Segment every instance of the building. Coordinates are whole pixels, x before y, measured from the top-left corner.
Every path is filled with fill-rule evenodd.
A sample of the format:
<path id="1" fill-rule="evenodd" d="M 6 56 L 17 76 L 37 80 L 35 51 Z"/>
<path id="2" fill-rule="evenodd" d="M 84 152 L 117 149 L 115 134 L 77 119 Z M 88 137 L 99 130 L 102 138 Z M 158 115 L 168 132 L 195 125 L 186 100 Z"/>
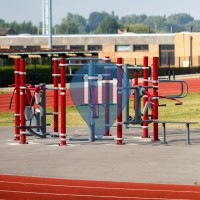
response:
<path id="1" fill-rule="evenodd" d="M 18 35 L 18 33 L 17 32 L 10 28 L 0 28 L 0 36 L 14 35 Z"/>
<path id="2" fill-rule="evenodd" d="M 187 32 L 171 34 L 138 34 L 126 32 L 127 33 L 119 34 L 93 35 L 53 35 L 52 39 L 53 45 L 53 49 L 59 49 L 66 50 L 72 53 L 82 52 L 83 56 L 89 56 L 88 54 L 96 53 L 100 58 L 107 56 L 110 56 L 111 60 L 115 62 L 117 57 L 124 57 L 124 63 L 131 64 L 142 64 L 143 56 L 149 56 L 149 62 L 151 65 L 152 57 L 159 57 L 160 66 L 169 66 L 183 67 L 200 66 L 200 33 L 195 33 Z M 31 52 L 34 53 L 34 49 L 48 49 L 48 36 L 32 35 L 20 35 L 14 36 L 8 35 L 10 36 L 0 36 L 0 49 L 1 51 L 0 56 L 4 50 L 15 50 L 16 54 L 20 49 L 28 50 L 31 49 Z"/>

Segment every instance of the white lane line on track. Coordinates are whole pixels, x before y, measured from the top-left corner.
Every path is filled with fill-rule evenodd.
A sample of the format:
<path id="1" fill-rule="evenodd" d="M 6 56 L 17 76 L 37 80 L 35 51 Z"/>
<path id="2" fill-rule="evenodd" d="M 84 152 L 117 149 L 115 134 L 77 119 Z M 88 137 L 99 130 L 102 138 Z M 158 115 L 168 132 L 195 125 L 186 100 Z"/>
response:
<path id="1" fill-rule="evenodd" d="M 116 190 L 137 191 L 141 191 L 158 192 L 167 192 L 184 193 L 193 193 L 200 194 L 200 191 L 193 191 L 183 190 L 161 189 L 157 189 L 133 188 L 123 188 L 115 187 L 117 188 L 107 187 L 91 186 L 84 186 L 78 185 L 80 186 L 69 185 L 65 185 L 49 184 L 33 183 L 18 182 L 10 181 L 0 181 L 0 183 L 18 184 L 25 185 L 43 186 L 58 187 L 75 188 L 92 189 L 97 189 L 112 190 Z"/>
<path id="2" fill-rule="evenodd" d="M 107 199 L 105 198 L 112 199 L 110 198 L 115 199 L 115 198 L 119 199 L 148 199 L 163 200 L 167 200 L 167 198 L 159 198 L 143 197 L 136 197 L 130 196 L 132 197 L 120 196 L 111 196 L 95 195 L 89 195 L 73 194 L 65 194 L 51 193 L 47 193 L 31 192 L 17 191 L 1 190 L 0 191 L 1 192 L 12 193 L 17 194 L 15 193 L 26 194 L 45 195 L 59 196 L 63 196 L 80 197 L 87 197 L 98 198 L 102 198 Z M 181 200 L 190 200 L 188 199 L 178 199 Z M 171 199 L 170 197 L 170 200 L 178 200 L 176 199 Z"/>

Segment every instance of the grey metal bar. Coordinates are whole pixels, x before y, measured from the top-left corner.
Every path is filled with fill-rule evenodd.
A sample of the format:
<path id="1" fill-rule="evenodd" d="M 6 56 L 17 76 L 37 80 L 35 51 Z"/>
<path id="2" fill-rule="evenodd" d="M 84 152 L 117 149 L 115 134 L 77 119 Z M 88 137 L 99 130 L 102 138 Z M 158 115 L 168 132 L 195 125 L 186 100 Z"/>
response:
<path id="1" fill-rule="evenodd" d="M 166 123 L 177 124 L 186 124 L 186 144 L 188 145 L 192 144 L 190 142 L 190 124 L 198 124 L 198 122 L 182 122 L 168 121 L 158 121 L 158 123 L 162 123 L 163 127 L 163 144 L 166 144 L 166 129 L 165 125 Z"/>
<path id="2" fill-rule="evenodd" d="M 44 84 L 41 84 L 42 88 L 40 91 L 40 120 L 41 130 L 41 134 L 45 135 L 43 136 L 46 137 L 46 84 L 42 83 Z"/>
<path id="3" fill-rule="evenodd" d="M 187 123 L 186 122 L 186 126 L 187 132 L 186 131 L 187 137 L 186 144 L 189 145 L 190 145 L 190 132 L 189 125 L 191 124 Z"/>
<path id="4" fill-rule="evenodd" d="M 124 108 L 124 121 L 129 121 L 129 101 L 127 101 Z M 124 73 L 124 85 L 125 87 L 129 87 L 129 79 L 126 77 L 128 72 L 127 67 L 127 65 L 124 65 L 124 69 L 123 67 Z M 129 96 L 129 90 L 126 90 L 124 91 L 125 97 L 124 99 L 127 100 Z M 125 127 L 128 128 L 128 124 L 125 124 Z"/>
<path id="5" fill-rule="evenodd" d="M 101 58 L 90 58 L 86 57 L 88 58 L 78 57 L 70 57 L 72 58 L 67 58 L 65 59 L 69 61 L 72 60 L 85 61 L 85 60 L 90 61 L 92 61 L 97 60 L 95 61 L 104 60 Z"/>
<path id="6" fill-rule="evenodd" d="M 89 133 L 89 142 L 94 142 L 95 140 L 95 121 L 93 117 L 92 116 L 92 107 L 88 106 L 88 122 L 90 130 Z M 90 62 L 88 68 L 88 76 L 94 76 L 94 69 L 93 64 L 94 63 Z M 93 81 L 91 78 L 89 81 L 88 79 L 88 101 L 90 101 L 91 97 L 90 91 L 89 91 Z"/>
<path id="7" fill-rule="evenodd" d="M 163 144 L 167 144 L 166 139 L 166 123 L 162 123 L 163 131 Z"/>

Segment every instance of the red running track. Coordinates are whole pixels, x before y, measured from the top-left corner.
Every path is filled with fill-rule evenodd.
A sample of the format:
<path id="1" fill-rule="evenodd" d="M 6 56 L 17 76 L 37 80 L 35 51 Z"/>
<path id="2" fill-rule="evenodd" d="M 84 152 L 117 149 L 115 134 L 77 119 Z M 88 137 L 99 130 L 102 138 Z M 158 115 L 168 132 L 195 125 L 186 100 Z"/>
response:
<path id="1" fill-rule="evenodd" d="M 78 180 L 59 179 L 51 178 L 32 177 L 24 176 L 0 175 L 0 199 L 15 200 L 21 199 L 38 200 L 44 199 L 51 200 L 66 200 L 64 199 L 73 200 L 103 200 L 136 199 L 154 199 L 158 200 L 167 199 L 180 199 L 184 200 L 188 199 L 192 200 L 196 199 L 200 200 L 200 186 L 184 185 L 153 184 L 121 182 L 100 181 Z"/>
<path id="2" fill-rule="evenodd" d="M 181 92 L 180 89 L 180 84 L 178 83 L 164 83 L 160 82 L 159 85 L 159 95 L 165 95 L 178 94 Z M 0 94 L 0 112 L 14 112 L 14 98 L 13 100 L 13 104 L 11 109 L 9 110 L 8 108 L 11 95 L 12 94 Z M 193 78 L 192 79 L 188 79 L 184 80 L 188 83 L 189 90 L 189 93 L 194 92 L 200 92 L 200 78 Z M 47 91 L 47 107 L 53 107 L 53 91 Z M 66 91 L 67 96 L 66 101 L 66 105 L 74 105 L 71 97 L 69 89 L 67 90 Z M 60 101 L 59 102 L 60 104 Z"/>

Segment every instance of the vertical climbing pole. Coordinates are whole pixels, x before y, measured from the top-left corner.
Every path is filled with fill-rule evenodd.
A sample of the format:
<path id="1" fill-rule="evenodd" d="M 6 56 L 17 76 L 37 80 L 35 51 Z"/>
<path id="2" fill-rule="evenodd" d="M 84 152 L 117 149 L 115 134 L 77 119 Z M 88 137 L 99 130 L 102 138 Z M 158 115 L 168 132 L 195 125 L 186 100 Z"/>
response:
<path id="1" fill-rule="evenodd" d="M 58 115 L 59 115 L 58 108 L 58 89 L 59 75 L 58 71 L 59 61 L 57 58 L 54 58 L 53 61 L 53 68 L 54 66 L 53 72 L 53 76 L 54 92 L 54 113 L 53 111 L 54 119 L 54 134 L 57 135 L 58 135 L 58 130 L 59 132 L 58 128 L 59 124 L 58 126 L 58 118 L 59 120 Z"/>
<path id="2" fill-rule="evenodd" d="M 139 74 L 137 69 L 134 69 L 134 73 L 133 71 L 134 75 L 134 81 L 133 86 L 138 86 L 138 82 Z M 134 106 L 133 104 L 134 107 L 134 111 L 136 108 L 136 98 L 134 98 Z M 136 93 L 136 89 L 134 89 L 134 94 Z M 135 97 L 136 95 L 133 96 Z"/>
<path id="3" fill-rule="evenodd" d="M 94 86 L 94 80 L 95 76 L 94 78 L 95 69 L 91 60 L 90 63 L 88 65 L 88 103 L 90 104 L 88 112 L 88 120 L 90 129 L 89 136 L 89 142 L 94 142 L 95 140 L 95 120 L 93 116 L 95 116 L 95 106 L 93 101 L 94 97 L 93 97 L 95 94 L 94 89 L 92 92 L 92 88 L 96 88 Z"/>
<path id="4" fill-rule="evenodd" d="M 125 89 L 124 92 L 124 99 L 128 99 L 129 100 L 125 103 L 124 110 L 124 121 L 126 121 L 126 122 L 130 120 L 129 117 L 129 101 L 130 91 L 129 89 Z M 124 79 L 123 83 L 125 88 L 126 88 L 130 87 L 129 78 L 125 78 L 128 77 L 128 64 L 124 64 L 123 68 L 124 72 L 123 76 L 124 78 L 122 79 Z M 129 128 L 127 123 L 126 125 L 125 123 L 125 127 L 128 128 Z"/>
<path id="5" fill-rule="evenodd" d="M 60 139 L 60 146 L 62 146 L 66 145 L 66 73 L 65 64 L 65 60 L 66 59 L 62 58 L 60 60 L 60 100 L 61 106 L 60 104 L 61 110 L 60 108 L 61 116 L 61 122 Z"/>
<path id="6" fill-rule="evenodd" d="M 158 57 L 153 57 L 153 70 L 152 74 L 153 78 L 152 82 L 153 88 L 153 107 L 152 111 L 153 127 L 153 141 L 159 141 L 158 136 Z"/>
<path id="7" fill-rule="evenodd" d="M 143 66 L 145 67 L 147 67 L 143 69 L 143 86 L 145 86 L 143 87 L 148 86 L 148 67 L 147 69 L 148 65 L 148 56 L 144 56 L 143 61 Z M 148 134 L 148 124 L 149 123 L 145 122 L 143 124 L 143 138 L 147 138 L 149 137 Z M 143 102 L 143 106 L 145 106 L 148 100 L 148 96 L 146 95 L 144 95 Z M 146 121 L 144 120 L 148 120 L 148 109 L 147 109 L 143 116 L 143 120 Z M 145 92 L 148 92 L 148 88 L 144 89 L 147 91 Z"/>
<path id="8" fill-rule="evenodd" d="M 20 61 L 17 57 L 15 60 L 15 72 L 14 70 L 15 78 L 15 135 L 14 140 L 20 140 L 20 129 L 16 127 L 20 126 L 20 106 L 19 102 L 20 98 L 19 88 L 20 84 Z"/>
<path id="9" fill-rule="evenodd" d="M 20 59 L 20 120 L 22 128 L 21 127 L 20 136 L 20 143 L 22 144 L 26 144 L 26 129 L 22 127 L 25 127 L 26 126 L 25 115 L 24 113 L 26 104 L 25 100 L 26 84 L 26 80 L 25 63 L 25 59 Z"/>
<path id="10" fill-rule="evenodd" d="M 123 141 L 122 134 L 122 96 L 123 92 L 122 87 L 122 66 L 123 66 L 122 62 L 122 58 L 117 58 L 117 136 L 116 141 L 117 139 L 117 144 L 121 145 L 122 143 L 123 145 L 122 139 Z"/>
<path id="11" fill-rule="evenodd" d="M 107 68 L 105 68 L 105 136 L 109 136 L 110 134 L 110 105 L 109 107 L 110 99 L 110 90 L 109 77 L 110 79 L 109 74 L 109 69 Z M 105 63 L 109 63 L 110 62 L 110 58 L 109 57 L 105 57 Z"/>

